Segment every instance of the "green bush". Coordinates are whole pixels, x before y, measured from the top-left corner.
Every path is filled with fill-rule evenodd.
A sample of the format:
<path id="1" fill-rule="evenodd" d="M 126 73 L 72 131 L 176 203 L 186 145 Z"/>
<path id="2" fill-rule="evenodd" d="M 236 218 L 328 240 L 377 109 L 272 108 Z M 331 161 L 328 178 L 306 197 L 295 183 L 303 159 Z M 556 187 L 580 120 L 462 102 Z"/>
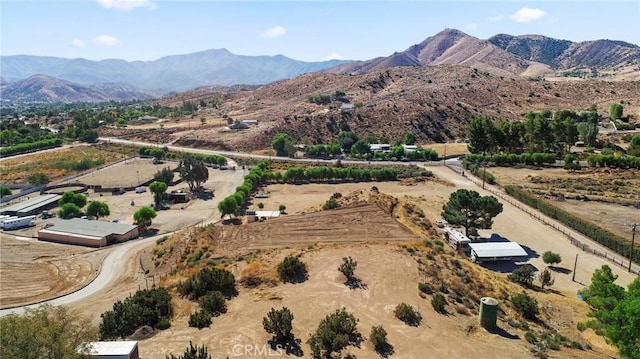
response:
<path id="1" fill-rule="evenodd" d="M 325 317 L 320 323 L 316 331 L 310 337 L 307 342 L 311 348 L 311 353 L 314 358 L 322 357 L 331 358 L 333 353 L 339 352 L 350 344 L 357 343 L 360 336 L 357 330 L 357 326 L 358 320 L 350 313 L 343 308 L 342 310 L 337 310 L 333 313 Z"/>
<path id="2" fill-rule="evenodd" d="M 216 268 L 203 268 L 200 272 L 191 276 L 178 284 L 177 289 L 178 293 L 184 297 L 189 297 L 196 300 L 211 291 L 219 291 L 228 297 L 236 294 L 235 282 L 235 278 L 233 274 L 227 270 Z"/>
<path id="3" fill-rule="evenodd" d="M 442 294 L 438 293 L 437 293 L 431 298 L 431 303 L 434 309 L 435 310 L 440 313 L 444 313 L 447 302 L 445 298 Z"/>
<path id="4" fill-rule="evenodd" d="M 158 323 L 156 327 L 159 330 L 165 330 L 171 327 L 171 323 L 169 319 L 165 318 L 162 318 Z"/>
<path id="5" fill-rule="evenodd" d="M 300 282 L 306 280 L 307 274 L 307 270 L 306 266 L 298 257 L 292 256 L 288 256 L 278 265 L 277 270 L 278 274 L 280 278 L 283 282 L 289 282 L 293 283 Z"/>
<path id="6" fill-rule="evenodd" d="M 529 265 L 520 266 L 507 276 L 510 281 L 529 287 L 532 285 L 534 278 L 535 271 L 533 267 Z"/>
<path id="7" fill-rule="evenodd" d="M 370 334 L 369 339 L 374 346 L 375 350 L 378 352 L 385 350 L 389 345 L 387 341 L 387 333 L 383 326 L 373 326 Z"/>
<path id="8" fill-rule="evenodd" d="M 394 313 L 397 318 L 409 325 L 416 326 L 420 324 L 421 318 L 420 314 L 414 310 L 412 306 L 407 304 L 403 302 L 396 306 Z"/>
<path id="9" fill-rule="evenodd" d="M 198 311 L 191 314 L 188 321 L 188 326 L 193 327 L 200 329 L 211 326 L 212 320 L 212 316 L 206 310 L 202 309 Z"/>
<path id="10" fill-rule="evenodd" d="M 211 291 L 200 298 L 199 303 L 201 308 L 206 311 L 213 316 L 216 316 L 222 313 L 226 312 L 226 299 L 222 293 L 218 291 Z"/>
<path id="11" fill-rule="evenodd" d="M 434 291 L 432 287 L 427 283 L 419 283 L 418 285 L 418 289 L 423 293 L 428 294 L 432 294 Z"/>
<path id="12" fill-rule="evenodd" d="M 515 295 L 511 297 L 511 301 L 515 308 L 524 318 L 532 320 L 536 319 L 539 312 L 538 304 L 536 299 L 532 297 L 525 293 L 521 293 Z"/>

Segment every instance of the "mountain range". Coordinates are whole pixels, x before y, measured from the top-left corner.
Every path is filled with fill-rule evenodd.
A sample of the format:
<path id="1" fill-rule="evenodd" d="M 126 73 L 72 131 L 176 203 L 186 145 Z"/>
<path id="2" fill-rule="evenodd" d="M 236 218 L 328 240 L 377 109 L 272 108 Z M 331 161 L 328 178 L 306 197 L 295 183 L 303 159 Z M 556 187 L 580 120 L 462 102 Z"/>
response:
<path id="1" fill-rule="evenodd" d="M 233 54 L 225 49 L 209 50 L 191 54 L 167 56 L 154 61 L 91 60 L 21 55 L 0 57 L 2 100 L 18 101 L 65 102 L 146 99 L 203 86 L 244 84 L 261 85 L 284 79 L 290 79 L 305 73 L 318 72 L 359 75 L 396 67 L 414 67 L 448 65 L 460 65 L 501 76 L 514 77 L 548 75 L 560 71 L 580 69 L 609 75 L 622 71 L 629 71 L 640 79 L 640 47 L 626 42 L 609 40 L 574 42 L 537 35 L 516 36 L 501 34 L 482 40 L 455 29 L 446 29 L 403 51 L 365 61 L 346 61 L 302 62 L 283 56 L 242 56 Z"/>

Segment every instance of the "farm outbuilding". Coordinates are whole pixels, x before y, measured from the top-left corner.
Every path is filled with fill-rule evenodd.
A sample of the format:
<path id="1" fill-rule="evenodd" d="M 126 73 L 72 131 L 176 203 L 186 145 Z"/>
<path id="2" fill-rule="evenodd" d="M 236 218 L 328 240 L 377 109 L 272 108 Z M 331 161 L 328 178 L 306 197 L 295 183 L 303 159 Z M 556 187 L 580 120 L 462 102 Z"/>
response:
<path id="1" fill-rule="evenodd" d="M 91 342 L 77 351 L 87 355 L 91 358 L 102 359 L 139 359 L 138 345 L 138 341 L 101 341 L 97 342 Z"/>
<path id="2" fill-rule="evenodd" d="M 518 244 L 514 242 L 486 242 L 476 243 L 472 242 L 468 244 L 471 249 L 470 257 L 473 262 L 479 263 L 487 261 L 522 260 L 529 258 L 527 252 Z"/>
<path id="3" fill-rule="evenodd" d="M 4 214 L 18 216 L 25 216 L 38 214 L 45 210 L 53 208 L 58 205 L 58 201 L 61 197 L 61 195 L 55 194 L 47 194 L 39 196 L 14 204 L 5 208 L 0 209 L 0 214 Z"/>
<path id="4" fill-rule="evenodd" d="M 39 240 L 94 247 L 100 247 L 137 238 L 139 234 L 139 230 L 138 226 L 130 224 L 75 218 L 65 220 L 61 219 L 55 222 L 53 226 L 38 231 L 38 236 Z"/>

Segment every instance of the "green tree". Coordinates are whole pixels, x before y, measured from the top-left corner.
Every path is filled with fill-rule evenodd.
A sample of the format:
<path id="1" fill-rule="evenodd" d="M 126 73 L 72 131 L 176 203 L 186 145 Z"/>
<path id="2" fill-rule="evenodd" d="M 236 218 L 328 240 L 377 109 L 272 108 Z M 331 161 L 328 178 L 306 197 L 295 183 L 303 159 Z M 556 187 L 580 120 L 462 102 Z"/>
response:
<path id="1" fill-rule="evenodd" d="M 11 314 L 0 317 L 0 357 L 5 358 L 36 359 L 69 359 L 90 358 L 86 343 L 98 340 L 98 331 L 88 318 L 81 316 L 78 311 L 62 306 L 54 306 L 46 304 L 33 308 L 26 308 L 23 315 Z M 77 353 L 80 347 L 82 353 Z"/>
<path id="2" fill-rule="evenodd" d="M 614 274 L 609 266 L 605 265 L 595 271 L 592 277 L 591 284 L 587 287 L 579 291 L 579 293 L 586 302 L 593 307 L 600 310 L 607 311 L 611 311 L 624 296 L 624 288 L 614 283 L 618 277 L 618 276 Z"/>
<path id="3" fill-rule="evenodd" d="M 86 196 L 82 194 L 78 193 L 75 193 L 71 191 L 68 191 L 63 193 L 62 197 L 59 199 L 58 203 L 61 208 L 64 204 L 68 203 L 72 203 L 76 205 L 77 207 L 81 208 L 85 206 L 86 204 Z"/>
<path id="4" fill-rule="evenodd" d="M 316 330 L 307 341 L 311 348 L 312 358 L 331 358 L 333 353 L 338 353 L 349 345 L 359 343 L 359 334 L 357 330 L 357 326 L 358 320 L 344 308 L 328 315 L 321 321 Z"/>
<path id="5" fill-rule="evenodd" d="M 484 154 L 493 152 L 497 146 L 494 140 L 496 137 L 496 129 L 491 118 L 487 116 L 477 118 L 473 118 L 470 123 L 467 136 L 469 140 L 468 148 L 471 153 L 480 153 Z"/>
<path id="6" fill-rule="evenodd" d="M 623 113 L 623 105 L 618 103 L 614 103 L 610 105 L 610 111 L 609 109 L 611 119 L 614 120 L 619 119 L 622 117 Z"/>
<path id="7" fill-rule="evenodd" d="M 178 355 L 170 354 L 166 356 L 166 359 L 212 359 L 211 355 L 208 354 L 208 350 L 206 346 L 200 346 L 196 345 L 195 348 L 190 340 L 189 346 L 182 355 Z"/>
<path id="8" fill-rule="evenodd" d="M 286 205 L 282 204 L 280 204 L 278 208 L 279 212 L 284 214 L 286 210 Z"/>
<path id="9" fill-rule="evenodd" d="M 623 297 L 610 312 L 605 315 L 599 315 L 600 320 L 604 327 L 604 334 L 607 339 L 617 347 L 622 358 L 640 358 L 640 277 L 636 277 L 629 286 Z"/>
<path id="10" fill-rule="evenodd" d="M 92 216 L 97 218 L 109 216 L 110 215 L 110 211 L 109 207 L 106 202 L 98 201 L 92 201 L 87 205 L 86 212 L 87 216 Z"/>
<path id="11" fill-rule="evenodd" d="M 154 202 L 156 208 L 160 208 L 159 207 L 163 199 L 168 187 L 166 183 L 164 182 L 154 181 L 149 185 L 149 189 L 152 194 L 153 194 Z"/>
<path id="12" fill-rule="evenodd" d="M 507 276 L 510 281 L 523 285 L 527 287 L 531 287 L 535 276 L 535 270 L 532 266 L 527 265 L 520 266 Z"/>
<path id="13" fill-rule="evenodd" d="M 279 310 L 272 308 L 263 319 L 263 327 L 266 332 L 273 335 L 276 342 L 280 343 L 293 338 L 292 329 L 292 323 L 294 316 L 288 308 L 284 307 Z"/>
<path id="14" fill-rule="evenodd" d="M 540 283 L 540 286 L 543 290 L 545 286 L 550 286 L 554 284 L 554 279 L 552 275 L 550 269 L 546 268 L 538 275 L 538 279 Z"/>
<path id="15" fill-rule="evenodd" d="M 79 216 L 81 212 L 81 208 L 80 208 L 76 205 L 73 203 L 64 203 L 60 208 L 58 212 L 58 217 L 65 219 L 71 218 Z"/>
<path id="16" fill-rule="evenodd" d="M 192 155 L 185 155 L 180 161 L 178 166 L 178 170 L 182 179 L 189 185 L 190 191 L 199 190 L 202 184 L 207 181 L 209 177 L 209 173 L 207 168 L 202 160 L 197 159 Z"/>
<path id="17" fill-rule="evenodd" d="M 27 181 L 34 186 L 47 184 L 51 181 L 50 180 L 49 176 L 43 173 L 39 172 L 31 174 L 27 177 Z"/>
<path id="18" fill-rule="evenodd" d="M 352 155 L 365 155 L 369 153 L 370 153 L 370 147 L 368 143 L 363 140 L 358 140 L 358 141 L 354 143 L 351 147 L 350 151 Z"/>
<path id="19" fill-rule="evenodd" d="M 174 176 L 174 172 L 168 167 L 165 167 L 154 174 L 154 181 L 163 182 L 168 185 L 170 185 L 173 181 Z"/>
<path id="20" fill-rule="evenodd" d="M 416 139 L 416 135 L 411 132 L 407 132 L 404 137 L 404 144 L 407 145 L 415 145 Z"/>
<path id="21" fill-rule="evenodd" d="M 277 133 L 274 137 L 271 143 L 272 147 L 276 152 L 276 156 L 289 156 L 294 153 L 293 142 L 292 137 L 285 133 Z"/>
<path id="22" fill-rule="evenodd" d="M 230 196 L 223 199 L 223 200 L 218 203 L 218 209 L 220 212 L 222 217 L 226 216 L 227 215 L 237 215 L 238 211 L 239 211 L 239 207 L 236 200 L 232 197 Z"/>
<path id="23" fill-rule="evenodd" d="M 154 209 L 146 206 L 143 206 L 135 212 L 133 216 L 135 224 L 139 225 L 144 229 L 151 225 L 152 221 L 157 215 Z"/>
<path id="24" fill-rule="evenodd" d="M 339 267 L 338 269 L 346 278 L 348 282 L 354 278 L 354 273 L 358 263 L 349 256 L 343 258 L 343 261 Z"/>
<path id="25" fill-rule="evenodd" d="M 494 196 L 481 196 L 478 192 L 464 189 L 460 189 L 451 194 L 448 202 L 443 207 L 442 217 L 450 224 L 456 224 L 464 226 L 467 237 L 471 229 L 491 229 L 493 222 L 493 218 L 503 211 L 503 206 Z"/>
<path id="26" fill-rule="evenodd" d="M 524 318 L 532 320 L 536 319 L 536 318 L 539 313 L 538 303 L 536 299 L 523 292 L 524 293 L 517 294 L 511 297 L 511 301 L 515 308 Z"/>
<path id="27" fill-rule="evenodd" d="M 5 186 L 0 185 L 0 198 L 11 195 L 12 193 L 11 189 Z"/>
<path id="28" fill-rule="evenodd" d="M 627 153 L 628 155 L 633 156 L 640 157 L 640 134 L 636 134 L 631 138 L 629 148 L 628 146 Z"/>
<path id="29" fill-rule="evenodd" d="M 307 274 L 307 268 L 305 264 L 298 257 L 292 256 L 288 256 L 277 266 L 277 271 L 280 278 L 283 282 L 289 282 L 293 283 L 300 282 L 306 280 Z"/>
<path id="30" fill-rule="evenodd" d="M 549 251 L 547 251 L 543 253 L 543 262 L 548 265 L 553 266 L 560 263 L 562 260 L 560 254 Z"/>

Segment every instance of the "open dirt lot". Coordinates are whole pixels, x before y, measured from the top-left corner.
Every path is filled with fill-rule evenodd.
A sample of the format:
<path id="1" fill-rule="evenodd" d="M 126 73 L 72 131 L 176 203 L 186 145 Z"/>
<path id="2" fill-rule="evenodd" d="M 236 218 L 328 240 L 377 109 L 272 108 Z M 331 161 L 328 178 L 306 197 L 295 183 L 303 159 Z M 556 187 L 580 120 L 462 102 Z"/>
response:
<path id="1" fill-rule="evenodd" d="M 540 169 L 493 167 L 487 171 L 496 175 L 497 182 L 504 185 L 508 184 L 519 185 L 545 195 L 549 202 L 571 213 L 594 223 L 626 239 L 631 239 L 630 227 L 624 225 L 637 222 L 640 217 L 640 209 L 631 205 L 640 203 L 640 173 L 636 170 L 596 169 L 586 169 L 576 172 L 569 172 L 563 169 Z M 570 199 L 580 194 L 592 200 L 587 201 Z M 558 201 L 559 193 L 566 197 Z"/>
<path id="2" fill-rule="evenodd" d="M 152 179 L 155 173 L 167 167 L 173 170 L 178 166 L 177 162 L 169 161 L 165 161 L 159 164 L 153 164 L 151 159 L 133 158 L 119 164 L 88 173 L 87 175 L 80 178 L 77 180 L 87 185 L 100 185 L 103 187 L 133 187 Z M 177 174 L 174 179 L 178 177 Z"/>

